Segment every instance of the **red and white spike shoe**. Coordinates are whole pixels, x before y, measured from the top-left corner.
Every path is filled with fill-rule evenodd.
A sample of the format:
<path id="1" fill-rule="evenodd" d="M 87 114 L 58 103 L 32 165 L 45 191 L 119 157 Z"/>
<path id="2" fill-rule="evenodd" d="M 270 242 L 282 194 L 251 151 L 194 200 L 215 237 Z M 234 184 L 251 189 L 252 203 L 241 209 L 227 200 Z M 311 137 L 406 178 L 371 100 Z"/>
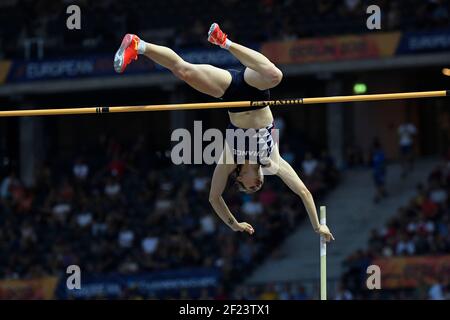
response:
<path id="1" fill-rule="evenodd" d="M 208 34 L 208 41 L 213 44 L 218 45 L 223 48 L 227 47 L 226 46 L 227 38 L 227 34 L 226 34 L 221 30 L 219 25 L 217 23 L 213 23 L 210 28 Z"/>
<path id="2" fill-rule="evenodd" d="M 138 45 L 140 40 L 138 36 L 131 34 L 126 34 L 123 39 L 120 47 L 115 55 L 114 62 L 114 67 L 115 71 L 119 73 L 123 73 L 127 66 L 134 60 L 138 60 L 138 51 L 137 53 Z"/>

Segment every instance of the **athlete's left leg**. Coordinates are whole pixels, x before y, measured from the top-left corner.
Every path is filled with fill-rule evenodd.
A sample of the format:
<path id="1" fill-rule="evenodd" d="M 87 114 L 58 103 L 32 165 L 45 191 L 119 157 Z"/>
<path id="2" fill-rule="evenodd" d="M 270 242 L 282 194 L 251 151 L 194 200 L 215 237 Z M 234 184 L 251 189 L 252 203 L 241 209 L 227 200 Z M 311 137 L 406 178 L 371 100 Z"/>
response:
<path id="1" fill-rule="evenodd" d="M 275 66 L 269 59 L 262 54 L 254 50 L 239 44 L 230 41 L 227 36 L 216 23 L 213 23 L 210 28 L 208 36 L 208 40 L 212 43 L 220 46 L 223 48 L 228 49 L 230 53 L 234 55 L 241 63 L 247 67 L 244 76 L 245 81 L 250 85 L 262 90 L 273 88 L 281 82 L 283 75 L 280 69 Z"/>
<path id="2" fill-rule="evenodd" d="M 222 97 L 232 80 L 231 74 L 226 70 L 207 64 L 193 64 L 186 61 L 171 49 L 167 47 L 145 42 L 135 35 L 127 34 L 124 38 L 120 47 L 115 56 L 115 67 L 117 72 L 122 73 L 129 64 L 138 58 L 138 54 L 144 55 L 155 62 L 171 71 L 176 76 L 188 84 L 195 89 L 203 93 L 217 98 Z"/>

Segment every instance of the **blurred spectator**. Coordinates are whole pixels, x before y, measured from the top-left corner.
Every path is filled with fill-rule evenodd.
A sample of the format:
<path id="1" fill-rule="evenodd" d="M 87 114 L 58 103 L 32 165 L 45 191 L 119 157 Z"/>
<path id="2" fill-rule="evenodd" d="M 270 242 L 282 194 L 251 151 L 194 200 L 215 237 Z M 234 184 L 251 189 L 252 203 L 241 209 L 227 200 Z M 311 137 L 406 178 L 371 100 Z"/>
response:
<path id="1" fill-rule="evenodd" d="M 284 135 L 285 131 L 286 123 L 283 117 L 278 115 L 274 118 L 275 129 L 279 130 L 278 131 L 278 137 L 279 141 L 284 141 L 281 139 L 284 139 Z"/>
<path id="2" fill-rule="evenodd" d="M 209 178 L 205 176 L 197 176 L 199 177 L 195 177 L 193 181 L 193 189 L 197 192 L 203 192 L 208 191 L 207 189 L 209 181 Z"/>
<path id="3" fill-rule="evenodd" d="M 399 242 L 397 242 L 396 249 L 396 255 L 400 256 L 403 255 L 414 255 L 415 253 L 415 246 L 414 242 L 410 239 L 409 240 L 407 234 L 402 234 L 401 238 Z"/>
<path id="4" fill-rule="evenodd" d="M 20 181 L 17 179 L 16 174 L 13 170 L 11 173 L 2 180 L 0 187 L 0 195 L 2 200 L 7 200 L 11 198 L 12 196 L 13 190 L 20 187 Z"/>
<path id="5" fill-rule="evenodd" d="M 402 177 L 404 178 L 413 170 L 414 160 L 414 152 L 413 148 L 414 144 L 414 137 L 417 133 L 417 130 L 413 123 L 405 122 L 399 126 L 398 130 L 399 140 L 399 145 L 401 157 L 402 167 Z"/>
<path id="6" fill-rule="evenodd" d="M 89 168 L 87 164 L 81 159 L 83 158 L 78 158 L 75 162 L 73 168 L 73 173 L 76 178 L 81 181 L 84 181 L 87 177 L 89 173 Z"/>
<path id="7" fill-rule="evenodd" d="M 331 186 L 332 187 L 336 186 L 339 180 L 339 172 L 335 164 L 334 160 L 327 150 L 325 150 L 325 149 L 321 151 L 319 166 L 323 174 L 324 181 L 327 186 Z"/>
<path id="8" fill-rule="evenodd" d="M 78 214 L 76 218 L 77 218 L 77 223 L 79 226 L 79 227 L 83 228 L 87 227 L 91 225 L 93 220 L 93 214 L 86 210 L 84 210 Z"/>
<path id="9" fill-rule="evenodd" d="M 278 287 L 278 294 L 279 300 L 292 300 L 292 298 L 291 285 L 288 283 L 284 283 L 286 284 L 279 284 Z"/>
<path id="10" fill-rule="evenodd" d="M 400 27 L 401 19 L 401 6 L 400 2 L 394 1 L 389 1 L 389 10 L 387 16 L 387 26 L 389 30 L 395 30 L 399 28 Z"/>
<path id="11" fill-rule="evenodd" d="M 263 212 L 263 206 L 261 202 L 257 202 L 254 196 L 252 196 L 251 200 L 244 203 L 242 207 L 242 211 L 246 214 L 250 216 L 259 215 Z"/>
<path id="12" fill-rule="evenodd" d="M 338 288 L 335 296 L 335 300 L 353 300 L 353 295 L 349 290 L 345 288 L 343 284 L 340 284 Z"/>
<path id="13" fill-rule="evenodd" d="M 159 239 L 157 237 L 153 237 L 149 236 L 143 239 L 142 240 L 141 244 L 143 251 L 147 254 L 151 254 L 155 252 L 158 245 L 158 243 Z"/>
<path id="14" fill-rule="evenodd" d="M 298 285 L 294 287 L 293 292 L 292 299 L 295 300 L 308 300 L 309 298 L 304 287 L 300 285 Z"/>
<path id="15" fill-rule="evenodd" d="M 131 230 L 126 229 L 121 231 L 120 232 L 118 238 L 119 246 L 123 248 L 128 248 L 132 246 L 133 245 L 134 237 L 134 232 Z"/>
<path id="16" fill-rule="evenodd" d="M 326 168 L 325 166 L 320 166 L 318 159 L 314 158 L 312 152 L 307 152 L 304 159 L 302 163 L 302 171 L 303 176 L 302 177 L 306 186 L 308 187 L 310 191 L 314 193 L 321 194 L 323 190 L 324 185 L 327 183 L 324 177 L 327 173 L 325 172 Z"/>
<path id="17" fill-rule="evenodd" d="M 265 289 L 263 293 L 262 292 L 259 298 L 262 300 L 276 300 L 279 298 L 277 293 L 275 289 L 275 285 L 273 284 L 267 284 Z"/>
<path id="18" fill-rule="evenodd" d="M 281 154 L 282 158 L 292 166 L 293 164 L 294 166 L 295 155 L 292 151 L 288 143 L 284 143 L 281 147 Z"/>
<path id="19" fill-rule="evenodd" d="M 374 183 L 376 188 L 376 192 L 374 198 L 374 202 L 377 203 L 383 198 L 387 196 L 387 193 L 385 188 L 386 178 L 386 163 L 385 154 L 377 138 L 375 140 L 372 147 L 371 155 L 371 159 L 373 171 L 373 175 Z"/>
<path id="20" fill-rule="evenodd" d="M 303 173 L 308 177 L 310 177 L 314 175 L 318 166 L 318 162 L 317 160 L 313 158 L 313 156 L 311 152 L 307 152 L 309 153 L 306 153 L 305 158 L 302 163 Z"/>
<path id="21" fill-rule="evenodd" d="M 225 292 L 225 288 L 223 286 L 219 286 L 216 291 L 216 293 L 214 297 L 214 300 L 227 300 L 228 298 Z"/>
<path id="22" fill-rule="evenodd" d="M 109 178 L 108 177 L 106 184 L 105 183 L 104 193 L 111 198 L 113 198 L 118 195 L 121 191 L 121 187 L 117 179 Z"/>
<path id="23" fill-rule="evenodd" d="M 262 206 L 269 207 L 277 203 L 277 194 L 272 188 L 270 184 L 266 186 L 265 186 L 262 191 L 260 191 L 259 195 L 259 199 L 258 199 Z"/>
<path id="24" fill-rule="evenodd" d="M 446 190 L 440 186 L 437 182 L 433 182 L 430 188 L 430 193 L 429 198 L 434 204 L 438 205 L 442 205 L 446 203 L 448 198 L 448 194 Z"/>
<path id="25" fill-rule="evenodd" d="M 215 221 L 213 216 L 211 215 L 206 215 L 201 218 L 200 223 L 202 230 L 203 233 L 208 234 L 213 234 L 216 230 Z"/>
<path id="26" fill-rule="evenodd" d="M 440 282 L 436 281 L 430 288 L 428 292 L 428 298 L 431 300 L 444 300 L 444 287 Z"/>
<path id="27" fill-rule="evenodd" d="M 210 294 L 208 289 L 207 288 L 203 288 L 200 295 L 199 300 L 212 300 L 212 298 Z"/>
<path id="28" fill-rule="evenodd" d="M 346 166 L 349 168 L 353 168 L 363 166 L 365 163 L 363 154 L 362 149 L 358 147 L 351 146 L 346 148 L 345 155 Z"/>

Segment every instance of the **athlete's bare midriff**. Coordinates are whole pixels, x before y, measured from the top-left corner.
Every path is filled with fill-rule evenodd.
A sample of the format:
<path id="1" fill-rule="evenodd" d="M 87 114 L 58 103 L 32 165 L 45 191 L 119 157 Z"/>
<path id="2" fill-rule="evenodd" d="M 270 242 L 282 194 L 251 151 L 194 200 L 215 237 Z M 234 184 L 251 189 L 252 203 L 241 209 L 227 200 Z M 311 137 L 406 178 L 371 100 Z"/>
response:
<path id="1" fill-rule="evenodd" d="M 253 128 L 254 129 L 259 129 L 264 128 L 268 126 L 273 123 L 273 116 L 271 110 L 269 106 L 261 109 L 254 110 L 235 113 L 229 112 L 229 115 L 231 123 L 238 128 L 247 129 Z"/>

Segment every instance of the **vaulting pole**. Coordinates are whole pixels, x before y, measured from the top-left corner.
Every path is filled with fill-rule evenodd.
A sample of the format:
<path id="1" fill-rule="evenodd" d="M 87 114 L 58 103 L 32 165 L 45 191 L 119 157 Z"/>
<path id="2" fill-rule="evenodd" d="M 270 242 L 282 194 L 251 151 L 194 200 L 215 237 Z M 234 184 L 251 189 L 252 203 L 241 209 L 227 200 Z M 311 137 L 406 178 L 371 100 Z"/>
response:
<path id="1" fill-rule="evenodd" d="M 327 300 L 327 267 L 326 269 L 327 263 L 326 264 L 327 251 L 326 253 L 327 247 L 325 237 L 321 235 L 320 238 L 320 299 L 323 300 Z M 320 224 L 322 225 L 326 225 L 326 207 L 321 205 L 320 210 Z"/>

